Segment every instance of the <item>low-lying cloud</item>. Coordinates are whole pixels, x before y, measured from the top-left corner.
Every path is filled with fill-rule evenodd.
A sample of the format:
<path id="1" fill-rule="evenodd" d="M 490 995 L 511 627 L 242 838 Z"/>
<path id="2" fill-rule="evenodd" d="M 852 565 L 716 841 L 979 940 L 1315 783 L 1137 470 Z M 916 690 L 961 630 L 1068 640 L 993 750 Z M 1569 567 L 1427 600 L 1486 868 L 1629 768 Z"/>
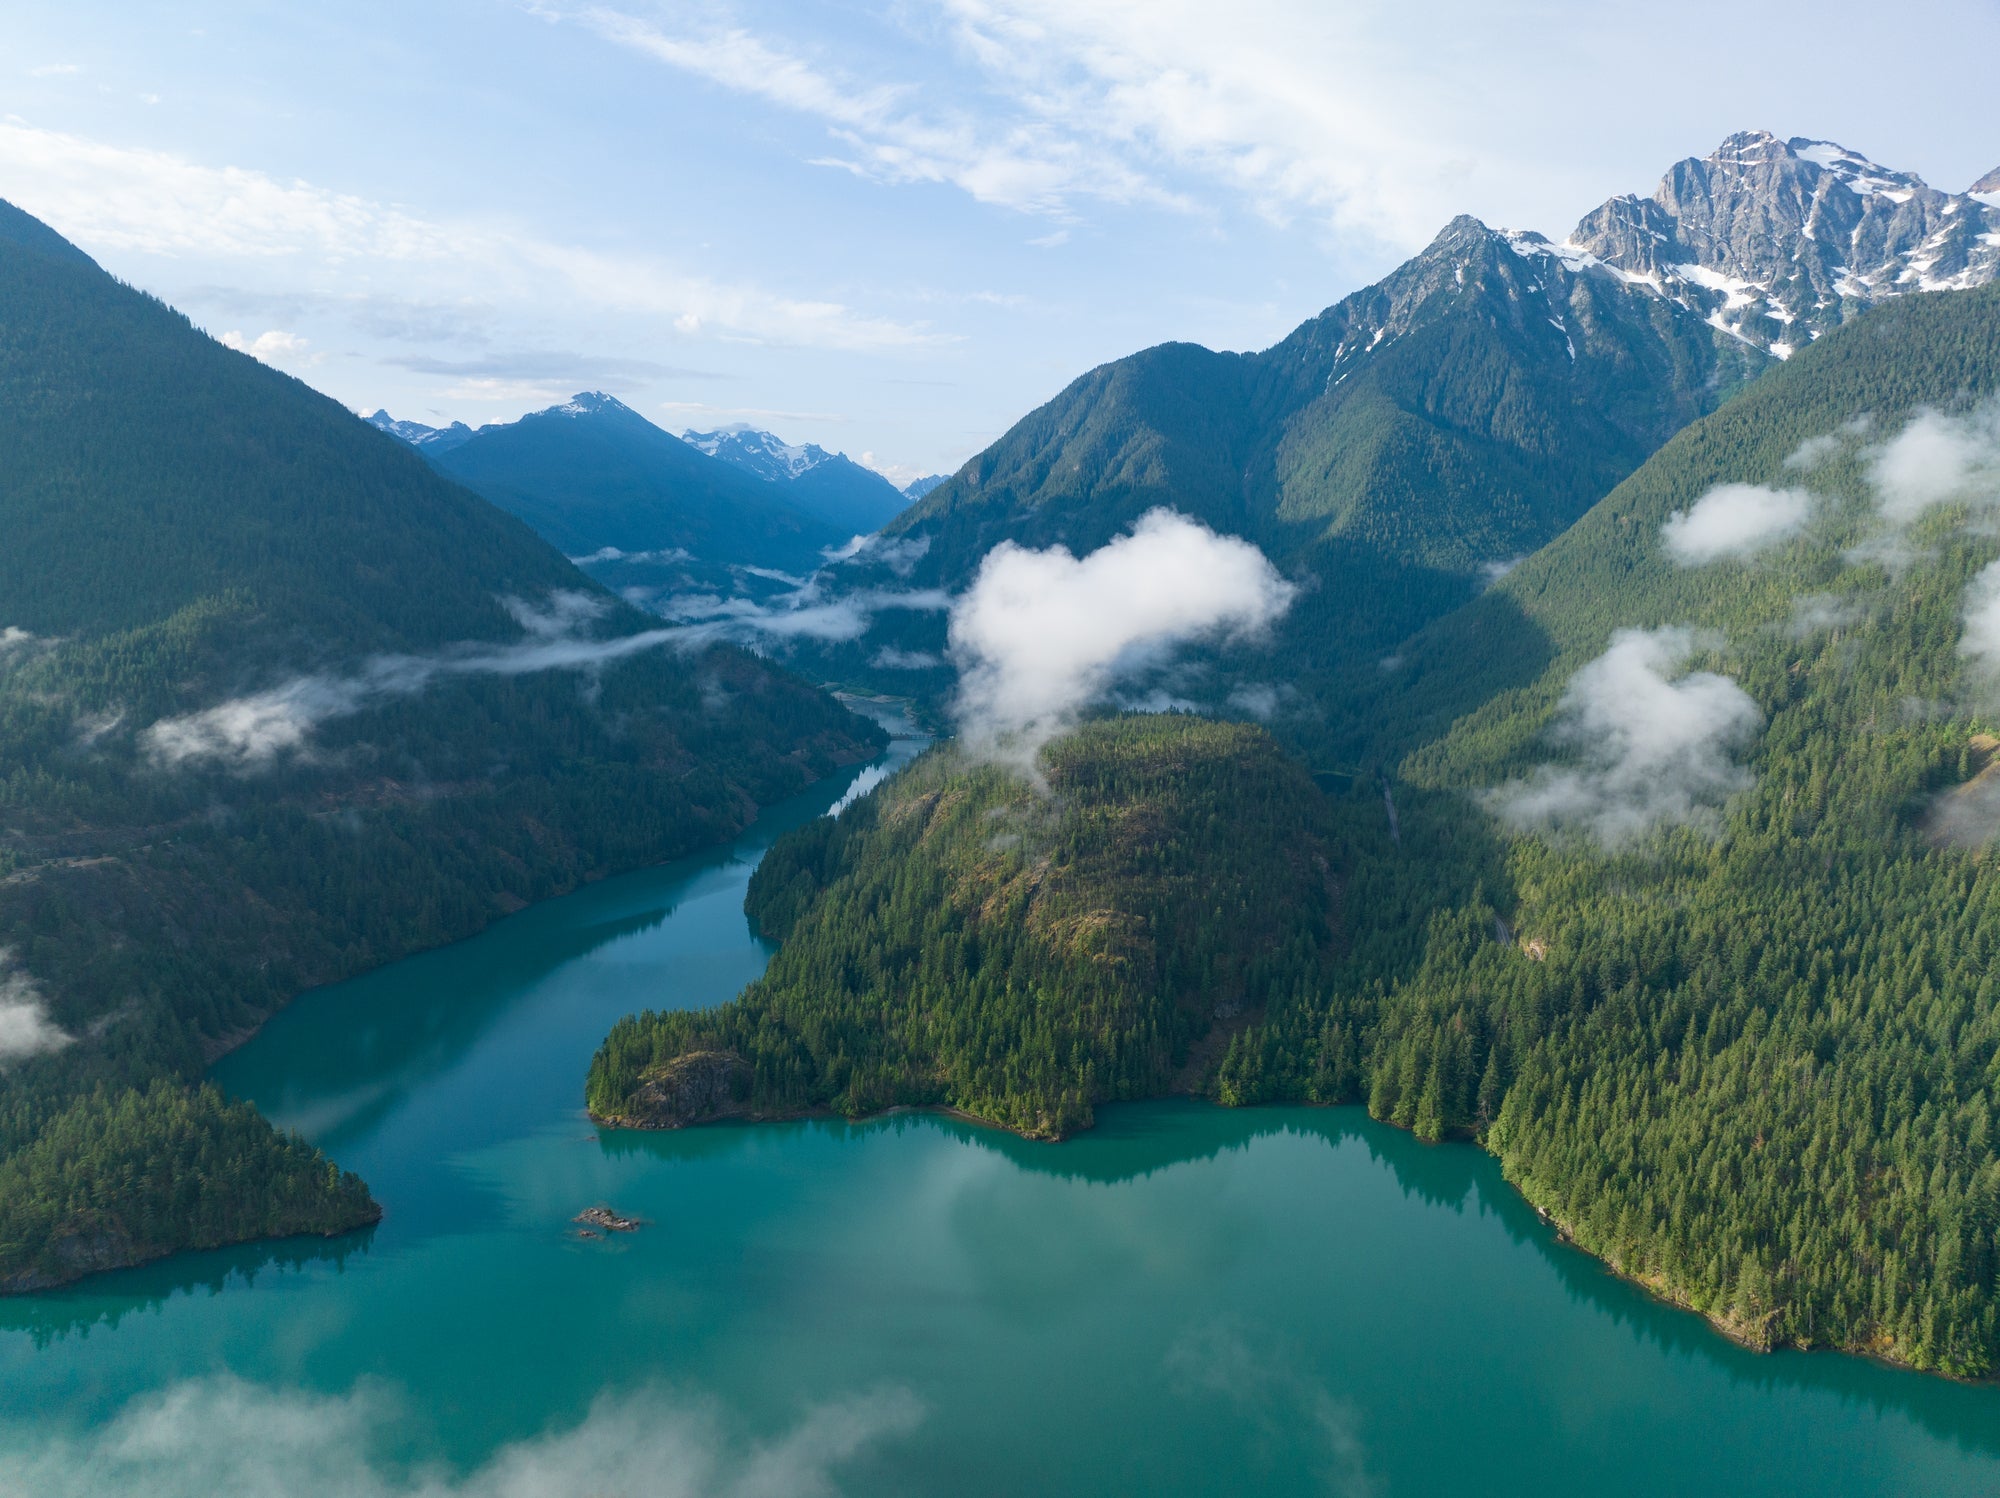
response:
<path id="1" fill-rule="evenodd" d="M 1875 448 L 1868 462 L 1869 477 L 1883 519 L 1896 526 L 1907 526 L 1938 505 L 1960 501 L 1983 507 L 2000 502 L 2000 402 L 1990 402 L 1970 412 L 1952 415 L 1933 410 L 1920 410 L 1897 435 Z"/>
<path id="2" fill-rule="evenodd" d="M 670 597 L 653 605 L 657 613 L 676 622 L 678 635 L 689 644 L 727 642 L 755 649 L 767 643 L 804 639 L 827 643 L 851 642 L 866 634 L 878 613 L 889 611 L 940 612 L 951 607 L 951 597 L 942 590 L 863 589 L 836 597 L 828 597 L 817 576 L 795 590 L 764 600 L 714 594 L 689 594 Z"/>
<path id="3" fill-rule="evenodd" d="M 1755 484 L 1729 483 L 1712 488 L 1686 510 L 1673 513 L 1665 522 L 1660 536 L 1670 556 L 1683 566 L 1697 566 L 1724 559 L 1745 559 L 1797 534 L 1807 522 L 1812 508 L 1812 495 L 1798 488 L 1775 489 Z"/>
<path id="4" fill-rule="evenodd" d="M 2000 560 L 1983 568 L 1967 586 L 1964 607 L 1964 621 L 1959 650 L 1988 687 L 2000 682 Z"/>
<path id="5" fill-rule="evenodd" d="M 879 534 L 855 535 L 839 548 L 824 550 L 822 554 L 830 565 L 858 562 L 879 563 L 899 577 L 908 577 L 930 548 L 930 536 L 910 536 L 891 538 Z"/>
<path id="6" fill-rule="evenodd" d="M 478 675 L 515 676 L 560 669 L 592 669 L 659 646 L 701 644 L 684 629 L 663 628 L 603 639 L 586 638 L 576 632 L 606 609 L 603 598 L 579 592 L 556 592 L 543 606 L 510 599 L 508 606 L 526 638 L 508 645 L 469 644 L 427 656 L 385 655 L 372 658 L 351 674 L 300 676 L 264 692 L 246 695 L 188 715 L 159 720 L 144 731 L 140 740 L 156 764 L 169 769 L 209 761 L 240 769 L 258 769 L 286 751 L 300 750 L 319 725 L 359 712 L 379 700 L 417 695 L 437 679 Z"/>
<path id="7" fill-rule="evenodd" d="M 1297 592 L 1255 546 L 1163 508 L 1142 516 L 1131 532 L 1080 559 L 1062 546 L 1036 552 L 1005 541 L 987 554 L 972 585 L 953 606 L 949 630 L 950 652 L 962 675 L 955 713 L 964 743 L 974 752 L 1030 766 L 1041 745 L 1071 724 L 1082 710 L 1132 673 L 1157 664 L 1176 647 L 1204 639 L 1253 636 L 1284 614 Z"/>
<path id="8" fill-rule="evenodd" d="M 1488 803 L 1507 823 L 1521 829 L 1576 830 L 1589 834 L 1606 847 L 1616 847 L 1661 824 L 1707 821 L 1726 797 L 1750 786 L 1752 777 L 1731 755 L 1760 729 L 1763 717 L 1755 702 L 1731 678 L 1712 672 L 1679 673 L 1700 643 L 1691 630 L 1677 628 L 1618 630 L 1605 653 L 1576 671 L 1558 707 L 1556 738 L 1574 748 L 1577 764 L 1543 767 L 1530 777 L 1489 793 Z"/>
<path id="9" fill-rule="evenodd" d="M 297 1498 L 565 1498 L 583 1493 L 608 1498 L 838 1498 L 840 1469 L 875 1445 L 910 1434 L 924 1418 L 920 1401 L 906 1391 L 889 1390 L 833 1401 L 808 1411 L 790 1431 L 763 1443 L 736 1439 L 712 1409 L 680 1403 L 655 1392 L 600 1397 L 580 1423 L 505 1447 L 463 1476 L 436 1465 L 411 1471 L 382 1453 L 399 1415 L 394 1398 L 370 1385 L 335 1397 L 270 1390 L 227 1376 L 182 1384 L 136 1400 L 105 1428 L 86 1437 L 54 1435 L 33 1427 L 9 1432 L 7 1460 L 0 1470 L 0 1498 L 107 1498 L 138 1493 L 154 1498 Z"/>
<path id="10" fill-rule="evenodd" d="M 30 974 L 18 965 L 11 949 L 0 948 L 0 1065 L 60 1049 L 75 1040 L 50 1020 L 43 992 Z"/>

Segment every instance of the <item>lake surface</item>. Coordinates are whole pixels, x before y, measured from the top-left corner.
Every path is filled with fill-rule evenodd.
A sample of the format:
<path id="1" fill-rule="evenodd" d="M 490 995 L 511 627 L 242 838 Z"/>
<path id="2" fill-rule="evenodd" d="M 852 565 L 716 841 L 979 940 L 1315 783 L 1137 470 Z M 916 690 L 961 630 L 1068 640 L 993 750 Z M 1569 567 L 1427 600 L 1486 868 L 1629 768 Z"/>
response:
<path id="1" fill-rule="evenodd" d="M 2000 1389 L 1959 1386 L 1832 1355 L 1749 1355 L 1558 1244 L 1476 1149 L 1425 1146 L 1350 1109 L 1223 1110 L 1185 1102 L 1105 1108 L 1095 1132 L 1053 1147 L 927 1115 L 639 1134 L 600 1133 L 581 1113 L 582 1075 L 603 1031 L 633 1008 L 708 1005 L 734 994 L 767 960 L 740 913 L 745 879 L 773 835 L 835 802 L 835 783 L 774 812 L 729 849 L 599 885 L 503 921 L 481 937 L 303 997 L 215 1075 L 367 1177 L 388 1215 L 370 1234 L 189 1255 L 44 1296 L 0 1302 L 0 1494 L 670 1495 L 1329 1494 L 1991 1494 L 2000 1491 Z M 581 1242 L 570 1218 L 596 1202 L 645 1219 L 642 1232 Z"/>

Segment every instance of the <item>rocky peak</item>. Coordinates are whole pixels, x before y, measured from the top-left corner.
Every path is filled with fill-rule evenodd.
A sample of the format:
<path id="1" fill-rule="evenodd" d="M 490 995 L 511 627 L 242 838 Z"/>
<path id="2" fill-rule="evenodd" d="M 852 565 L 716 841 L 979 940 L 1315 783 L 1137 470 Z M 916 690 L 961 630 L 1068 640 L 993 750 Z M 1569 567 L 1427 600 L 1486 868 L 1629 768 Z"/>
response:
<path id="1" fill-rule="evenodd" d="M 2000 168 L 1996 168 L 1974 183 L 1968 191 L 1974 195 L 2000 196 Z"/>
<path id="2" fill-rule="evenodd" d="M 1888 169 L 1838 144 L 1757 132 L 1733 134 L 1707 157 L 1685 159 L 1669 169 L 1650 199 L 1617 197 L 1582 219 L 1567 244 L 1627 278 L 1704 315 L 1716 328 L 1781 357 L 1878 301 L 1907 291 L 1957 289 L 1985 283 L 2000 272 L 2000 210 L 1972 195 L 1940 193 L 1914 174 Z"/>

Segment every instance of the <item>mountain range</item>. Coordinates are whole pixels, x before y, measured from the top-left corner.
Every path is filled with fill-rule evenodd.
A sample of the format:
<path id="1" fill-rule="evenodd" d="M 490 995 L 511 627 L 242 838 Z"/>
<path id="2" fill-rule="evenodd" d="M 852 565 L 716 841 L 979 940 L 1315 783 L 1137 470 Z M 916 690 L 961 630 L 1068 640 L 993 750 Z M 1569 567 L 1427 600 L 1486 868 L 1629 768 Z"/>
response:
<path id="1" fill-rule="evenodd" d="M 523 520 L 610 585 L 642 595 L 700 589 L 732 591 L 732 578 L 745 567 L 810 571 L 826 551 L 879 528 L 907 506 L 907 500 L 887 479 L 839 454 L 811 445 L 786 445 L 770 433 L 744 427 L 675 437 L 603 392 L 583 392 L 560 404 L 507 423 L 437 428 L 394 419 L 384 409 L 365 419 L 413 447 L 437 468 Z"/>
<path id="2" fill-rule="evenodd" d="M 1562 242 L 1461 217 L 1383 281 L 1350 295 L 1261 354 L 1228 354 L 1179 343 L 1150 349 L 1086 373 L 890 524 L 886 533 L 926 548 L 909 581 L 957 589 L 999 540 L 1091 550 L 1159 504 L 1256 542 L 1308 590 L 1282 628 L 1279 651 L 1309 703 L 1345 692 L 1406 635 L 1455 608 L 1565 528 L 1687 423 L 1715 409 L 1804 344 L 1874 305 L 1917 290 L 1985 284 L 2000 266 L 2000 211 L 1973 193 L 1947 194 L 1830 144 L 1748 132 L 1670 168 L 1651 198 L 1619 197 L 1590 212 Z M 933 616 L 883 616 L 866 638 L 809 655 L 815 673 L 918 694 L 948 691 L 948 672 L 880 665 L 938 659 L 944 625 Z M 1218 702 L 1240 670 L 1226 663 L 1215 682 L 1182 681 L 1181 694 Z M 859 565 L 843 569 L 847 587 L 881 588 L 888 574 Z"/>

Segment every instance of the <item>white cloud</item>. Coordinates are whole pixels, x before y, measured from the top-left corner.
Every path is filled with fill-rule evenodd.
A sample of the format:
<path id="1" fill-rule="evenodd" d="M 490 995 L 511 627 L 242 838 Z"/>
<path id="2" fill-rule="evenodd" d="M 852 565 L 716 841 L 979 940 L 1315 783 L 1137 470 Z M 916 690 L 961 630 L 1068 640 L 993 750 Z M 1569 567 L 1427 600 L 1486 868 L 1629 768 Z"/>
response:
<path id="1" fill-rule="evenodd" d="M 0 1065 L 62 1048 L 74 1039 L 53 1023 L 48 1016 L 44 995 L 32 976 L 17 964 L 10 949 L 0 947 Z"/>
<path id="2" fill-rule="evenodd" d="M 174 258 L 210 257 L 282 267 L 364 291 L 389 267 L 404 295 L 430 287 L 451 296 L 473 279 L 487 296 L 503 293 L 523 305 L 543 305 L 557 292 L 602 310 L 659 317 L 682 331 L 858 351 L 910 348 L 938 341 L 923 329 L 858 313 L 837 301 L 785 297 L 754 286 L 684 273 L 656 259 L 555 242 L 494 222 L 432 222 L 410 211 L 299 181 L 283 182 L 251 169 L 201 164 L 169 152 L 115 145 L 0 118 L 0 179 L 7 183 L 6 198 L 87 248 Z"/>
<path id="3" fill-rule="evenodd" d="M 396 1400 L 377 1386 L 363 1385 L 344 1397 L 272 1390 L 225 1376 L 180 1384 L 134 1400 L 101 1431 L 79 1438 L 28 1426 L 12 1433 L 8 1469 L 0 1473 L 0 1498 L 102 1498 L 142 1492 L 152 1498 L 296 1498 L 555 1498 L 576 1493 L 622 1498 L 836 1498 L 838 1469 L 869 1448 L 912 1433 L 923 1417 L 915 1396 L 893 1389 L 833 1401 L 808 1411 L 791 1430 L 763 1443 L 734 1438 L 714 1410 L 676 1403 L 655 1392 L 600 1396 L 582 1422 L 506 1446 L 462 1477 L 436 1465 L 408 1471 L 384 1453 L 399 1413 Z"/>
<path id="4" fill-rule="evenodd" d="M 1773 489 L 1754 484 L 1732 483 L 1713 487 L 1687 510 L 1673 513 L 1662 526 L 1662 540 L 1670 556 L 1683 566 L 1700 565 L 1725 558 L 1744 559 L 1794 535 L 1803 528 L 1811 512 L 1811 496 L 1802 489 Z"/>
<path id="5" fill-rule="evenodd" d="M 1133 671 L 1157 663 L 1177 646 L 1200 639 L 1254 634 L 1285 613 L 1296 591 L 1250 542 L 1217 534 L 1172 511 L 1157 509 L 1142 517 L 1132 531 L 1079 560 L 1063 546 L 1035 552 L 1005 541 L 987 554 L 971 587 L 953 606 L 949 632 L 951 654 L 962 675 L 955 711 L 964 741 L 971 750 L 1031 766 L 1040 746 L 1071 723 L 1080 711 Z"/>
<path id="6" fill-rule="evenodd" d="M 2000 402 L 1992 402 L 1963 415 L 1949 415 L 1933 410 L 1919 411 L 1896 436 L 1881 444 L 1871 455 L 1869 469 L 1881 516 L 1893 526 L 1907 526 L 1938 505 L 1954 501 L 1987 506 L 2000 501 Z"/>
<path id="7" fill-rule="evenodd" d="M 308 340 L 301 336 L 284 330 L 272 329 L 258 335 L 252 340 L 239 331 L 227 331 L 219 335 L 218 341 L 228 348 L 248 354 L 267 363 L 277 362 L 280 358 L 302 354 L 308 346 Z"/>
<path id="8" fill-rule="evenodd" d="M 1659 824 L 1706 821 L 1723 798 L 1750 785 L 1752 776 L 1731 757 L 1761 727 L 1762 715 L 1754 701 L 1731 679 L 1712 672 L 1679 673 L 1699 642 L 1687 628 L 1617 631 L 1605 653 L 1575 672 L 1559 705 L 1555 737 L 1575 748 L 1578 765 L 1541 767 L 1533 776 L 1488 793 L 1489 806 L 1516 828 L 1581 829 L 1609 848 L 1619 846 Z"/>

